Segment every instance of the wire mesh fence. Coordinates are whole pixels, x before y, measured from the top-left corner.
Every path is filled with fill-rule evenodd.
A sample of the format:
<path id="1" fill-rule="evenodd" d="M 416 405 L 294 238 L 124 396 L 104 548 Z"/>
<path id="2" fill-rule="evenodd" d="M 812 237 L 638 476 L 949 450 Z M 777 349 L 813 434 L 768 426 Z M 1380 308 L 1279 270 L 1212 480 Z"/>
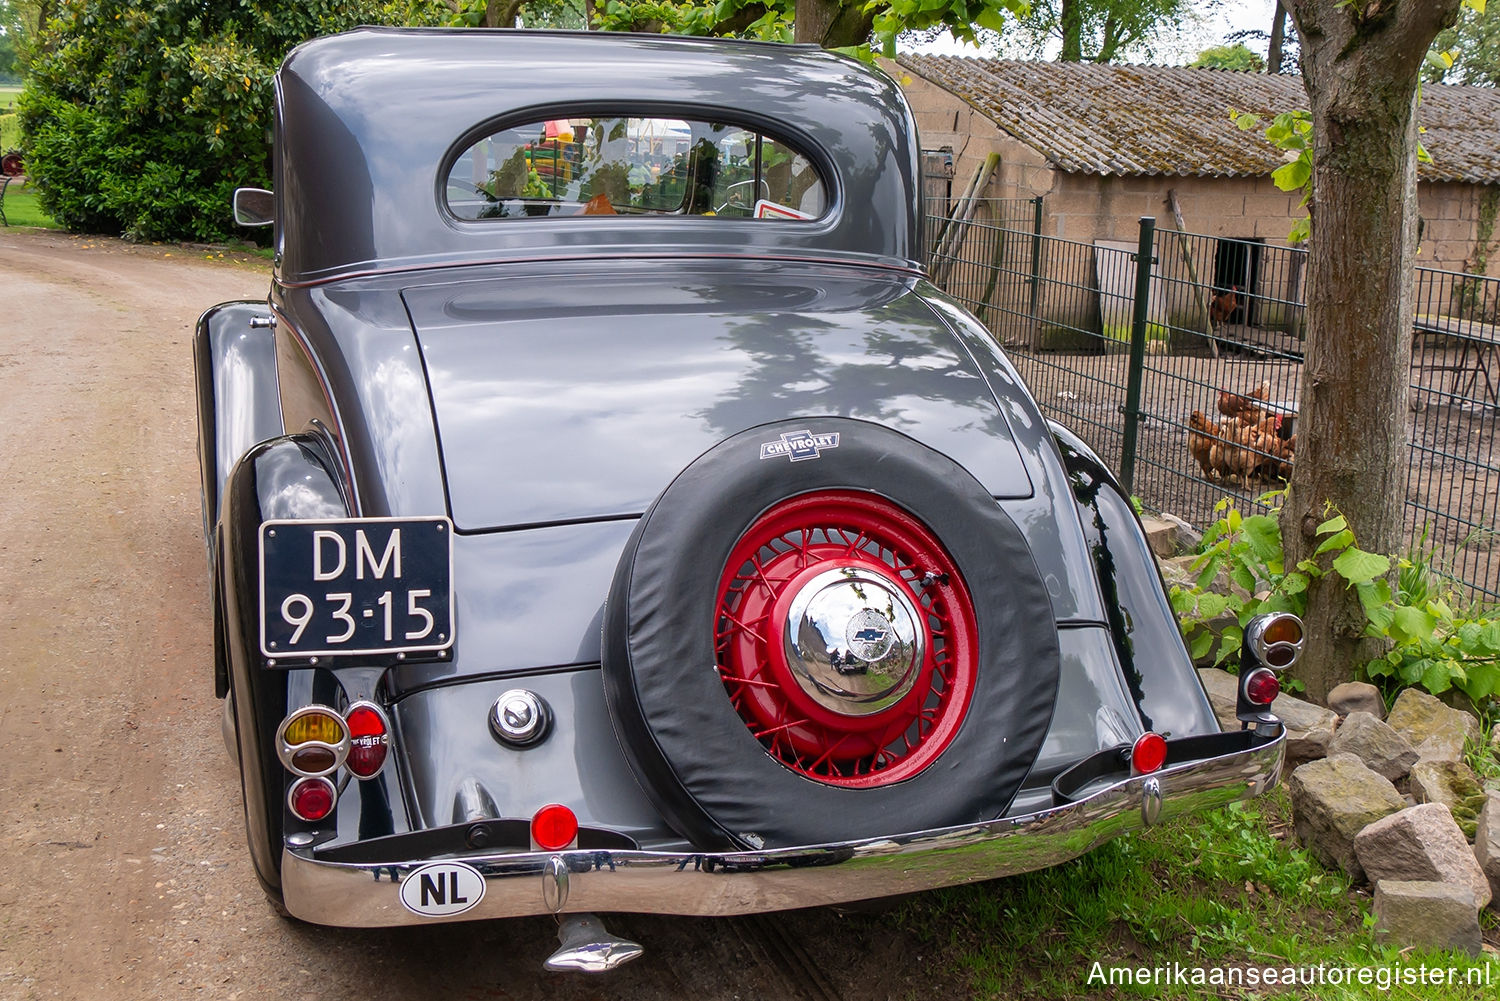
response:
<path id="1" fill-rule="evenodd" d="M 1220 498 L 1230 495 L 1244 511 L 1267 509 L 1258 498 L 1282 485 L 1295 457 L 1304 320 L 1306 252 L 1299 249 L 1153 228 L 1146 220 L 1136 243 L 1082 242 L 1041 235 L 1040 200 L 1005 199 L 948 208 L 945 219 L 932 219 L 945 206 L 929 205 L 929 270 L 937 284 L 969 306 L 1005 346 L 1047 415 L 1071 427 L 1119 471 L 1125 484 L 1147 506 L 1203 527 Z M 1407 526 L 1411 547 L 1484 600 L 1500 600 L 1500 460 L 1493 441 L 1500 410 L 1500 280 L 1418 268 L 1413 350 Z M 1138 273 L 1135 262 L 1143 250 L 1152 262 L 1149 273 Z"/>

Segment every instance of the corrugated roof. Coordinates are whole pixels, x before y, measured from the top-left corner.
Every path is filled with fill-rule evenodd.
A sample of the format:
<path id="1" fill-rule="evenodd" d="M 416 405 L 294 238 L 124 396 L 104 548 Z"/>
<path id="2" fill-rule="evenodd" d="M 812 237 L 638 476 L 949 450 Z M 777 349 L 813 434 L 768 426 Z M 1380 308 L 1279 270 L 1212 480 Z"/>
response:
<path id="1" fill-rule="evenodd" d="M 1231 108 L 1266 116 L 1308 105 L 1300 77 L 1175 67 L 1051 63 L 910 54 L 898 58 L 904 67 L 951 91 L 1015 137 L 1042 152 L 1059 170 L 1103 175 L 1264 176 L 1284 162 L 1282 154 L 1266 142 L 1258 131 L 1243 132 L 1227 117 Z M 1426 130 L 1421 140 L 1435 162 L 1418 166 L 1421 179 L 1500 184 L 1500 93 L 1493 88 L 1425 85 L 1419 116 Z"/>

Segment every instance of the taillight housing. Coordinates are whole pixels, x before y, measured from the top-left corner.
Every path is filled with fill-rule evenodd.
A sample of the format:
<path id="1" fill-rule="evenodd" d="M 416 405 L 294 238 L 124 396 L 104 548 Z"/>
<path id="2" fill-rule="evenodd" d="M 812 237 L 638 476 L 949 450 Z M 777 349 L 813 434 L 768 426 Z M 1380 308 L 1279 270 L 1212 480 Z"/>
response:
<path id="1" fill-rule="evenodd" d="M 1244 724 L 1276 724 L 1280 722 L 1269 708 L 1281 691 L 1278 673 L 1292 668 L 1300 658 L 1305 640 L 1305 627 L 1298 617 L 1289 613 L 1269 613 L 1256 616 L 1246 624 L 1241 648 L 1240 669 L 1236 716 Z"/>
<path id="2" fill-rule="evenodd" d="M 570 847 L 576 842 L 578 831 L 578 823 L 575 815 L 569 808 L 560 804 L 550 804 L 538 810 L 534 815 L 531 822 L 531 836 L 535 847 L 548 851 L 555 851 Z"/>
<path id="3" fill-rule="evenodd" d="M 351 773 L 362 779 L 368 779 L 379 773 L 388 756 L 391 739 L 389 724 L 384 712 L 374 703 L 361 701 L 351 704 L 346 715 L 346 722 L 350 737 L 350 745 L 345 763 Z"/>
<path id="4" fill-rule="evenodd" d="M 323 820 L 332 812 L 338 794 L 332 782 L 325 777 L 303 777 L 294 782 L 288 792 L 288 805 L 291 811 L 297 818 L 306 822 L 315 822 Z"/>
<path id="5" fill-rule="evenodd" d="M 350 730 L 344 719 L 332 709 L 319 705 L 310 705 L 294 711 L 281 723 L 276 736 L 276 747 L 279 758 L 288 770 L 301 777 L 318 777 L 333 773 L 344 763 L 350 750 Z"/>

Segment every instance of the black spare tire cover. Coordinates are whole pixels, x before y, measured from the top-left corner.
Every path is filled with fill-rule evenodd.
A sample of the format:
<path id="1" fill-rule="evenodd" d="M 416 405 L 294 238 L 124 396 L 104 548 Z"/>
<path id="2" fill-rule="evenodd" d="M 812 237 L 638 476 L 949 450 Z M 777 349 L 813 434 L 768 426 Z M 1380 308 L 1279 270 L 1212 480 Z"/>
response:
<path id="1" fill-rule="evenodd" d="M 625 548 L 609 592 L 603 623 L 603 672 L 607 698 L 623 750 L 642 785 L 666 820 L 695 846 L 711 850 L 790 847 L 875 837 L 993 819 L 1004 812 L 1025 778 L 1047 734 L 1057 690 L 1059 649 L 1051 602 L 1023 533 L 975 478 L 951 459 L 885 426 L 843 418 L 805 418 L 754 427 L 722 442 L 690 464 L 645 512 Z M 914 516 L 939 540 L 968 590 L 977 640 L 967 709 L 936 758 L 910 777 L 854 787 L 823 782 L 774 758 L 735 709 L 715 661 L 721 579 L 733 550 L 762 514 L 795 497 L 839 491 L 873 496 Z"/>

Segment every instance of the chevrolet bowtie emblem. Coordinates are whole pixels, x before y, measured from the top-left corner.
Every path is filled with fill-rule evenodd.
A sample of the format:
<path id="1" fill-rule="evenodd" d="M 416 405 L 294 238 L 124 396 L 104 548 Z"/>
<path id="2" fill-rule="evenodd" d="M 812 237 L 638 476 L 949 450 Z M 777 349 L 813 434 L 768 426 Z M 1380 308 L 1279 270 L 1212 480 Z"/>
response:
<path id="1" fill-rule="evenodd" d="M 760 447 L 760 459 L 764 459 L 786 456 L 793 462 L 819 458 L 822 450 L 839 447 L 839 433 L 825 433 L 815 434 L 806 429 L 782 433 L 777 441 L 763 442 Z"/>

